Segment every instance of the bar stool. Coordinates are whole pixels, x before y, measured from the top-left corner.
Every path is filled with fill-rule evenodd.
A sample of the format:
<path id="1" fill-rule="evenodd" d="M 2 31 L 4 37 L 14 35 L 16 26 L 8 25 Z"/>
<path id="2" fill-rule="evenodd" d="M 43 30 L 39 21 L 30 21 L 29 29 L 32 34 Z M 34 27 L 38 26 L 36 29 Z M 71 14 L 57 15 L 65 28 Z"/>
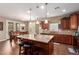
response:
<path id="1" fill-rule="evenodd" d="M 12 30 L 10 33 L 9 31 L 10 43 L 12 46 L 12 41 L 14 38 L 12 34 L 13 34 Z"/>
<path id="2" fill-rule="evenodd" d="M 33 51 L 32 53 L 32 44 L 24 44 L 23 48 L 24 50 L 24 55 L 32 55 Z"/>
<path id="3" fill-rule="evenodd" d="M 29 53 L 32 54 L 32 44 L 27 42 L 23 42 L 22 38 L 21 41 L 20 39 L 21 43 L 19 43 L 19 55 L 23 54 L 26 55 L 27 53 L 26 49 L 27 50 L 29 50 Z"/>
<path id="4" fill-rule="evenodd" d="M 24 49 L 22 49 L 24 44 L 23 43 L 19 43 L 19 55 L 23 54 L 22 50 Z"/>

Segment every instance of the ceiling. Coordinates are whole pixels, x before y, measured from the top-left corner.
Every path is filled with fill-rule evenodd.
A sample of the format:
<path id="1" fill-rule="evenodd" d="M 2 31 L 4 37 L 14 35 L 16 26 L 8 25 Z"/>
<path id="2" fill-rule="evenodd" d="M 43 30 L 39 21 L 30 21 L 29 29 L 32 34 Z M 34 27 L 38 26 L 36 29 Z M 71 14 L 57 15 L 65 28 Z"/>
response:
<path id="1" fill-rule="evenodd" d="M 32 8 L 31 15 L 31 19 L 34 20 L 38 18 L 36 17 L 40 18 L 44 18 L 46 14 L 46 9 L 44 8 L 45 9 L 37 8 L 35 7 L 38 6 L 40 7 L 41 5 L 45 6 L 45 4 L 43 3 L 0 3 L 0 16 L 13 19 L 18 20 L 24 21 L 28 21 L 29 19 L 29 13 L 27 11 L 30 9 L 28 8 Z M 50 14 L 46 17 L 51 17 L 58 16 L 70 13 L 72 12 L 79 11 L 79 3 L 48 3 L 47 8 L 47 12 Z M 65 12 L 61 11 L 64 10 L 65 10 Z"/>

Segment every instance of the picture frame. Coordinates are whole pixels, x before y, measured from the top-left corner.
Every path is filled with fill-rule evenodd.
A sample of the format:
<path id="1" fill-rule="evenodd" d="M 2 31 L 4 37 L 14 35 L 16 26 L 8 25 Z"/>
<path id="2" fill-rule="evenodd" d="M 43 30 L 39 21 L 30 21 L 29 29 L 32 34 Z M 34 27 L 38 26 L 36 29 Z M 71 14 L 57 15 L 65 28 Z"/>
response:
<path id="1" fill-rule="evenodd" d="M 3 22 L 0 22 L 0 31 L 4 30 L 3 29 Z"/>

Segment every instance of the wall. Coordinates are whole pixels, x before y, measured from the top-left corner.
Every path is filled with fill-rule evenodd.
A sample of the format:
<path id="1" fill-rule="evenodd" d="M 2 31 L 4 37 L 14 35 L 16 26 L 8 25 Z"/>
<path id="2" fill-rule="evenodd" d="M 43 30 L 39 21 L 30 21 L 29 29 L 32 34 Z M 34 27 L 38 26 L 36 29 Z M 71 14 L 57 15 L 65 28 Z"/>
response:
<path id="1" fill-rule="evenodd" d="M 14 31 L 16 31 L 16 23 L 23 24 L 27 25 L 25 23 L 21 21 L 17 21 L 6 19 L 6 39 L 9 39 L 8 30 L 8 22 L 13 22 L 14 26 Z M 23 32 L 21 31 L 27 31 L 27 29 L 25 25 L 24 30 L 22 30 L 22 27 L 20 27 L 20 31 Z"/>
<path id="2" fill-rule="evenodd" d="M 0 22 L 3 22 L 3 29 L 4 30 L 0 31 L 0 41 L 2 41 L 6 40 L 6 33 L 5 35 L 6 31 L 6 22 L 4 18 L 0 17 Z"/>
<path id="3" fill-rule="evenodd" d="M 59 23 L 61 18 L 63 17 L 52 17 L 48 19 L 49 21 L 49 23 Z"/>
<path id="4" fill-rule="evenodd" d="M 59 24 L 60 23 L 60 19 L 63 17 L 60 16 L 58 17 L 52 17 L 48 18 L 49 24 L 54 23 L 58 23 Z M 41 26 L 36 24 L 36 32 L 38 33 L 40 31 L 41 32 L 46 31 L 44 30 L 40 27 Z M 45 19 L 42 19 L 43 22 Z M 37 30 L 39 29 L 39 31 Z M 41 21 L 40 20 L 40 22 L 41 22 Z M 49 30 L 50 32 L 50 29 Z"/>
<path id="5" fill-rule="evenodd" d="M 16 27 L 15 23 L 25 24 L 25 26 L 24 30 L 22 30 L 21 26 L 20 29 L 20 31 L 25 31 L 29 30 L 27 28 L 27 22 L 17 21 L 13 21 L 15 20 L 8 19 L 1 17 L 0 18 L 0 22 L 3 22 L 3 31 L 0 31 L 0 41 L 3 41 L 9 39 L 8 30 L 8 22 L 13 22 L 14 24 L 14 32 L 16 29 L 15 25 Z"/>

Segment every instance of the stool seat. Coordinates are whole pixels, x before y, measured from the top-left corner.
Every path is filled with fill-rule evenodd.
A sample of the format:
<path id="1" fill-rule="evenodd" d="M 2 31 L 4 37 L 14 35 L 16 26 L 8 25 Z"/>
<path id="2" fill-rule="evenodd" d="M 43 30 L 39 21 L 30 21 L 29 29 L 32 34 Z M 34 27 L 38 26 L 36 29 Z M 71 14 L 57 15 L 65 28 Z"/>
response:
<path id="1" fill-rule="evenodd" d="M 21 42 L 19 43 L 20 49 L 19 50 L 19 54 L 24 54 L 24 55 L 28 53 L 28 50 L 31 55 L 32 53 L 32 49 L 31 51 L 32 45 L 33 44 Z M 20 52 L 23 51 L 23 53 Z"/>
<path id="2" fill-rule="evenodd" d="M 30 48 L 31 46 L 32 45 L 24 44 L 23 47 L 26 48 Z"/>

